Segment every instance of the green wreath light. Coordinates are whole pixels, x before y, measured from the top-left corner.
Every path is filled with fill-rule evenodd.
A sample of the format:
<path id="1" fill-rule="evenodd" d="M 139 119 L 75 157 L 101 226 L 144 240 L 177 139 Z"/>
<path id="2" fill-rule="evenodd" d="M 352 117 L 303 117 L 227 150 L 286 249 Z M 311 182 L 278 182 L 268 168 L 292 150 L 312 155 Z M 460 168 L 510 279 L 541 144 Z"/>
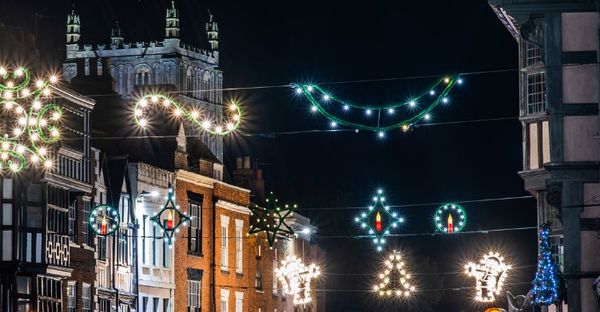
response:
<path id="1" fill-rule="evenodd" d="M 386 203 L 386 199 L 383 193 L 383 190 L 379 189 L 373 199 L 373 204 L 369 206 L 367 211 L 363 212 L 357 217 L 355 218 L 355 222 L 359 224 L 362 229 L 366 230 L 369 235 L 373 237 L 373 241 L 376 246 L 377 251 L 382 251 L 386 241 L 386 236 L 390 235 L 391 230 L 397 228 L 399 224 L 404 223 L 404 218 L 400 216 L 397 212 L 392 211 L 390 207 Z"/>
<path id="2" fill-rule="evenodd" d="M 157 106 L 166 111 L 170 112 L 174 118 L 178 119 L 182 118 L 189 121 L 194 125 L 206 132 L 213 135 L 226 135 L 232 133 L 241 125 L 242 113 L 238 104 L 233 103 L 226 107 L 231 119 L 221 124 L 217 121 L 213 120 L 200 110 L 192 109 L 188 109 L 183 105 L 174 99 L 161 94 L 150 94 L 142 97 L 136 104 L 134 110 L 134 119 L 137 125 L 143 128 L 147 128 L 150 122 L 149 119 L 149 109 Z"/>
<path id="3" fill-rule="evenodd" d="M 166 197 L 166 201 L 163 207 L 160 211 L 150 218 L 150 221 L 153 222 L 153 225 L 159 227 L 171 249 L 172 244 L 175 239 L 174 235 L 179 232 L 181 227 L 189 223 L 191 219 L 185 212 L 181 211 L 179 206 L 175 202 L 175 198 L 174 191 L 170 183 L 168 189 L 168 193 Z"/>
<path id="4" fill-rule="evenodd" d="M 441 206 L 436 209 L 434 217 L 434 223 L 437 231 L 450 234 L 460 232 L 464 229 L 467 221 L 467 216 L 465 210 L 461 205 L 454 203 L 449 203 Z"/>
<path id="5" fill-rule="evenodd" d="M 60 136 L 59 125 L 63 110 L 56 104 L 51 102 L 51 86 L 59 81 L 56 76 L 50 76 L 47 80 L 41 79 L 33 82 L 29 70 L 23 67 L 7 68 L 0 66 L 0 102 L 2 119 L 8 126 L 0 136 L 0 171 L 7 169 L 13 173 L 22 172 L 27 167 L 40 165 L 46 169 L 50 169 L 54 166 L 49 156 L 49 145 L 58 141 Z"/>
<path id="6" fill-rule="evenodd" d="M 293 210 L 297 208 L 297 205 L 290 205 L 286 204 L 281 207 L 272 191 L 266 200 L 267 204 L 265 208 L 254 206 L 248 207 L 251 210 L 250 219 L 251 226 L 248 235 L 254 234 L 256 237 L 259 233 L 264 232 L 268 243 L 271 248 L 277 240 L 278 237 L 290 238 L 294 236 L 294 231 L 286 222 L 286 218 L 293 215 Z"/>
<path id="7" fill-rule="evenodd" d="M 94 208 L 90 213 L 89 222 L 91 228 L 94 233 L 101 236 L 106 236 L 114 234 L 117 230 L 119 226 L 120 220 L 120 215 L 117 209 L 112 208 L 111 206 L 105 205 L 99 205 Z"/>
<path id="8" fill-rule="evenodd" d="M 438 105 L 450 103 L 448 95 L 455 86 L 464 83 L 460 75 L 451 75 L 440 78 L 428 88 L 417 96 L 406 101 L 378 106 L 354 103 L 333 95 L 329 93 L 321 87 L 315 84 L 291 84 L 297 94 L 302 95 L 311 103 L 311 112 L 318 113 L 328 119 L 332 128 L 343 126 L 359 130 L 374 131 L 381 138 L 385 137 L 385 132 L 394 129 L 400 129 L 405 132 L 420 123 L 430 121 L 432 112 Z M 352 121 L 340 116 L 340 114 L 347 116 L 350 111 L 362 111 L 366 117 L 375 117 L 370 124 Z M 383 117 L 393 120 L 382 124 Z M 406 115 L 402 117 L 402 110 Z M 431 103 L 426 105 L 425 101 Z"/>

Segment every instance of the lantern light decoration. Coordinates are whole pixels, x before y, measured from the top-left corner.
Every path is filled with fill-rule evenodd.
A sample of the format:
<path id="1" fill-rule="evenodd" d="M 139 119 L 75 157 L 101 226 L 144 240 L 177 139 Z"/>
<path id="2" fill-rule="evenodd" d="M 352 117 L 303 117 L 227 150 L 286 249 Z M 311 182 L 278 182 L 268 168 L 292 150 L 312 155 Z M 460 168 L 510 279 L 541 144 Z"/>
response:
<path id="1" fill-rule="evenodd" d="M 328 119 L 331 128 L 342 126 L 354 129 L 376 132 L 379 138 L 385 137 L 385 132 L 394 129 L 399 129 L 404 132 L 409 131 L 412 127 L 421 123 L 428 122 L 431 118 L 431 113 L 438 105 L 447 105 L 450 101 L 449 94 L 455 86 L 463 84 L 463 79 L 458 75 L 448 75 L 438 79 L 427 88 L 414 97 L 400 102 L 376 106 L 369 104 L 360 104 L 345 100 L 332 94 L 316 84 L 302 84 L 296 83 L 290 84 L 296 94 L 305 97 L 310 105 L 310 111 L 319 114 Z M 351 112 L 358 112 L 359 114 L 352 117 Z"/>
<path id="2" fill-rule="evenodd" d="M 120 220 L 120 215 L 117 209 L 115 209 L 107 205 L 99 205 L 94 208 L 90 213 L 89 222 L 91 228 L 94 233 L 101 236 L 105 236 L 112 235 L 118 229 Z"/>
<path id="3" fill-rule="evenodd" d="M 401 254 L 397 251 L 394 251 L 385 259 L 383 271 L 378 274 L 378 283 L 372 288 L 376 293 L 383 297 L 409 298 L 416 290 L 416 287 L 411 284 L 411 276 L 408 272 L 407 266 Z"/>
<path id="4" fill-rule="evenodd" d="M 557 264 L 553 258 L 552 254 L 550 238 L 550 228 L 548 224 L 542 224 L 540 228 L 538 264 L 531 294 L 533 298 L 533 302 L 538 305 L 551 305 L 560 301 L 561 274 Z"/>
<path id="5" fill-rule="evenodd" d="M 312 300 L 311 293 L 311 280 L 318 277 L 320 274 L 320 268 L 315 264 L 306 265 L 300 260 L 302 259 L 292 256 L 287 256 L 276 270 L 276 275 L 282 284 L 282 290 L 285 295 L 291 295 L 293 298 L 293 303 L 297 305 L 309 304 Z"/>
<path id="6" fill-rule="evenodd" d="M 248 235 L 254 234 L 256 236 L 260 233 L 264 232 L 268 243 L 271 249 L 279 237 L 290 238 L 294 238 L 294 231 L 286 222 L 286 218 L 293 216 L 293 210 L 297 208 L 297 205 L 290 205 L 286 204 L 281 207 L 273 192 L 270 192 L 269 196 L 266 200 L 266 207 L 253 206 L 249 207 L 251 211 L 250 216 L 250 227 Z"/>
<path id="7" fill-rule="evenodd" d="M 355 222 L 359 224 L 361 228 L 367 231 L 368 235 L 372 237 L 378 251 L 383 250 L 383 246 L 386 242 L 386 236 L 390 234 L 391 230 L 397 228 L 399 224 L 404 222 L 404 218 L 400 217 L 397 213 L 391 210 L 390 206 L 386 205 L 386 199 L 383 194 L 383 190 L 379 189 L 373 199 L 373 204 L 369 206 L 367 211 L 363 212 L 357 217 L 355 218 Z"/>
<path id="8" fill-rule="evenodd" d="M 504 258 L 499 255 L 499 253 L 491 252 L 483 256 L 479 263 L 468 263 L 465 267 L 465 275 L 476 278 L 476 293 L 475 300 L 481 302 L 495 302 L 495 296 L 501 293 L 506 278 L 511 266 L 504 263 Z"/>
<path id="9" fill-rule="evenodd" d="M 455 233 L 461 232 L 464 228 L 466 224 L 467 220 L 467 216 L 465 210 L 461 205 L 454 203 L 449 203 L 443 205 L 436 209 L 434 216 L 434 220 L 435 226 L 437 231 L 450 234 Z"/>
<path id="10" fill-rule="evenodd" d="M 63 113 L 61 108 L 56 104 L 52 102 L 52 86 L 58 82 L 56 75 L 45 79 L 40 79 L 33 82 L 30 72 L 24 67 L 7 68 L 0 65 L 0 100 L 2 120 L 7 126 L 0 135 L 0 171 L 7 170 L 12 173 L 22 172 L 27 167 L 40 167 L 48 170 L 53 168 L 53 162 L 50 158 L 50 145 L 58 141 L 60 136 L 59 124 Z"/>
<path id="11" fill-rule="evenodd" d="M 150 94 L 144 96 L 138 100 L 134 108 L 134 121 L 142 128 L 148 128 L 150 121 L 150 109 L 157 106 L 162 109 L 168 111 L 177 119 L 183 119 L 187 120 L 203 131 L 213 135 L 226 135 L 235 131 L 241 123 L 242 115 L 241 109 L 237 103 L 231 103 L 226 108 L 229 118 L 226 122 L 221 123 L 216 120 L 212 120 L 206 113 L 198 109 L 189 109 L 177 101 L 173 98 L 160 94 Z"/>
<path id="12" fill-rule="evenodd" d="M 169 182 L 166 201 L 162 209 L 149 219 L 153 222 L 153 225 L 159 227 L 171 249 L 172 244 L 175 239 L 174 235 L 179 232 L 181 227 L 188 224 L 191 219 L 185 212 L 181 211 L 179 206 L 175 202 L 174 190 Z"/>

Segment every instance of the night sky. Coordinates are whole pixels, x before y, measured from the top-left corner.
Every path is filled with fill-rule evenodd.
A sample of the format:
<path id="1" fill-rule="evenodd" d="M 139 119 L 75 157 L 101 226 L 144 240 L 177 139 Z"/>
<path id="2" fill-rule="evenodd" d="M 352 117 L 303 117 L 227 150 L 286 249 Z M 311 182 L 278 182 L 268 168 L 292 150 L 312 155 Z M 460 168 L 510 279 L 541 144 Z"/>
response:
<path id="1" fill-rule="evenodd" d="M 510 69 L 515 71 L 464 76 L 465 85 L 452 91 L 452 104 L 434 111 L 433 122 L 444 122 L 507 117 L 516 117 L 508 120 L 438 125 L 416 129 L 412 132 L 391 131 L 382 141 L 370 132 L 319 133 L 273 136 L 237 136 L 226 141 L 226 165 L 232 166 L 237 155 L 252 155 L 266 172 L 267 190 L 276 192 L 282 202 L 297 203 L 318 229 L 315 240 L 327 253 L 325 271 L 328 311 L 408 311 L 409 302 L 383 302 L 369 293 L 355 291 L 371 289 L 371 275 L 378 270 L 380 256 L 369 241 L 350 237 L 361 233 L 352 220 L 359 211 L 354 209 L 315 209 L 320 208 L 366 206 L 377 188 L 384 188 L 391 205 L 442 202 L 527 195 L 517 173 L 522 167 L 521 126 L 516 118 L 518 114 L 517 44 L 484 1 L 372 1 L 355 4 L 342 0 L 314 1 L 207 1 L 179 0 L 183 41 L 205 47 L 204 25 L 210 8 L 220 25 L 221 68 L 224 72 L 224 87 L 283 85 L 293 82 L 326 82 Z M 426 236 L 394 238 L 391 245 L 412 257 L 411 267 L 417 279 L 432 280 L 434 286 L 422 285 L 416 300 L 440 301 L 431 311 L 482 311 L 484 306 L 472 302 L 473 290 L 429 290 L 473 286 L 474 282 L 460 274 L 432 274 L 461 271 L 466 260 L 474 260 L 491 248 L 503 252 L 514 267 L 536 264 L 536 232 L 527 230 L 483 235 Z M 88 0 L 75 3 L 82 20 L 82 43 L 107 42 L 114 19 L 119 19 L 128 42 L 162 40 L 166 1 L 130 0 Z M 289 87 L 243 90 L 226 93 L 226 98 L 241 99 L 247 118 L 242 132 L 255 134 L 328 128 L 327 119 L 309 114 L 307 102 L 295 96 Z M 42 55 L 49 57 L 58 69 L 64 53 L 64 26 L 72 1 L 26 1 L 4 0 L 0 21 L 34 30 L 33 12 L 41 13 L 38 25 Z M 536 226 L 535 201 L 527 199 L 465 204 L 469 218 L 467 230 Z M 405 99 L 432 81 L 424 79 L 332 85 L 327 86 L 334 94 L 357 101 L 376 104 Z M 429 233 L 433 231 L 432 214 L 436 205 L 400 208 L 407 221 L 399 233 Z M 514 269 L 507 283 L 519 283 L 532 281 L 535 267 Z M 530 288 L 528 284 L 507 285 L 513 293 L 522 294 Z M 500 296 L 499 305 L 506 308 L 504 296 Z M 327 237 L 339 234 L 348 238 Z"/>

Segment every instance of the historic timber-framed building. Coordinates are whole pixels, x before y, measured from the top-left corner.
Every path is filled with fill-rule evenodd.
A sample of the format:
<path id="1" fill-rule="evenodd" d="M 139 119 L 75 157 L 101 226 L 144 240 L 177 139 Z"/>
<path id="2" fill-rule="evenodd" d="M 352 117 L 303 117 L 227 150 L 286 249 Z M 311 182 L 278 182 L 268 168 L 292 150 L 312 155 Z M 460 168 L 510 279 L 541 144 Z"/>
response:
<path id="1" fill-rule="evenodd" d="M 519 108 L 523 134 L 523 170 L 519 173 L 525 182 L 525 187 L 538 201 L 538 224 L 551 222 L 554 253 L 566 280 L 566 297 L 563 304 L 543 308 L 552 311 L 597 311 L 597 303 L 594 297 L 592 283 L 600 274 L 600 184 L 599 111 L 600 87 L 598 67 L 599 37 L 599 9 L 597 1 L 587 0 L 574 1 L 490 0 L 490 6 L 518 43 L 520 86 Z"/>

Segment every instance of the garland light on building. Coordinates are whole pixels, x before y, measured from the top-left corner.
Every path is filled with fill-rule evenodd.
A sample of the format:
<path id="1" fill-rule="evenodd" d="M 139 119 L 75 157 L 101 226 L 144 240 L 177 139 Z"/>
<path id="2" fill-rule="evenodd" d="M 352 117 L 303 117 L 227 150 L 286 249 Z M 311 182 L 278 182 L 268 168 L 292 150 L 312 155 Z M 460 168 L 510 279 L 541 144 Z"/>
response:
<path id="1" fill-rule="evenodd" d="M 1 113 L 3 122 L 8 125 L 0 139 L 0 170 L 8 170 L 13 173 L 21 172 L 30 166 L 35 167 L 41 166 L 46 169 L 51 169 L 54 163 L 50 158 L 50 145 L 58 141 L 60 136 L 59 125 L 62 114 L 61 108 L 56 104 L 52 102 L 52 85 L 58 82 L 57 76 L 51 76 L 47 79 L 39 79 L 33 82 L 29 70 L 23 67 L 8 68 L 0 66 L 0 103 L 2 107 Z"/>

